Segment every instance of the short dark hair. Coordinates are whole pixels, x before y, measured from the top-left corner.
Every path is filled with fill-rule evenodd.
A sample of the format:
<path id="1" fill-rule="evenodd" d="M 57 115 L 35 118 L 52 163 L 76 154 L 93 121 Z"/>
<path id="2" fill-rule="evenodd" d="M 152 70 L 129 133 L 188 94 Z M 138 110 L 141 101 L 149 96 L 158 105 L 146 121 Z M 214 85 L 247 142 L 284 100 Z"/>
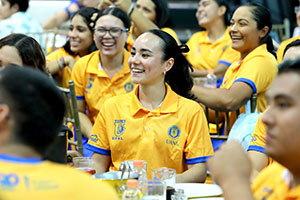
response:
<path id="1" fill-rule="evenodd" d="M 15 142 L 30 146 L 32 148 L 42 155 L 47 151 L 49 147 L 55 140 L 57 138 L 58 132 L 62 124 L 65 108 L 63 96 L 56 86 L 53 80 L 51 79 L 45 74 L 35 69 L 23 67 L 15 65 L 9 65 L 0 71 L 0 100 L 2 104 L 6 104 L 10 110 L 10 116 L 13 121 L 13 135 L 12 140 Z"/>
<path id="2" fill-rule="evenodd" d="M 292 47 L 300 47 L 300 39 L 298 39 L 290 43 L 286 46 L 284 50 L 283 55 L 284 56 L 287 50 Z"/>
<path id="3" fill-rule="evenodd" d="M 29 6 L 29 0 L 6 0 L 10 3 L 10 7 L 11 7 L 15 4 L 17 4 L 19 7 L 19 11 L 24 12 L 26 12 Z"/>
<path id="4" fill-rule="evenodd" d="M 190 74 L 189 70 L 192 69 L 192 65 L 191 65 L 183 54 L 189 51 L 188 47 L 186 45 L 182 45 L 178 46 L 176 40 L 169 34 L 163 31 L 158 29 L 159 30 L 152 30 L 146 31 L 158 36 L 162 40 L 162 44 L 161 48 L 163 53 L 162 59 L 165 61 L 170 58 L 174 58 L 174 63 L 171 69 L 166 73 L 165 77 L 165 81 L 169 84 L 173 91 L 182 96 L 194 100 L 196 100 L 195 96 L 191 92 L 193 85 L 193 80 Z"/>
<path id="5" fill-rule="evenodd" d="M 281 63 L 278 67 L 279 69 L 278 74 L 287 73 L 293 72 L 294 73 L 298 73 L 300 76 L 300 58 L 298 58 L 294 60 L 286 60 Z"/>
<path id="6" fill-rule="evenodd" d="M 36 68 L 44 72 L 46 72 L 45 68 L 46 64 L 46 62 L 44 54 L 42 49 L 38 42 L 33 38 L 29 36 L 27 36 L 23 34 L 10 34 L 0 40 L 0 49 L 4 46 L 11 46 L 16 48 L 17 49 L 22 60 L 23 65 L 31 67 Z"/>

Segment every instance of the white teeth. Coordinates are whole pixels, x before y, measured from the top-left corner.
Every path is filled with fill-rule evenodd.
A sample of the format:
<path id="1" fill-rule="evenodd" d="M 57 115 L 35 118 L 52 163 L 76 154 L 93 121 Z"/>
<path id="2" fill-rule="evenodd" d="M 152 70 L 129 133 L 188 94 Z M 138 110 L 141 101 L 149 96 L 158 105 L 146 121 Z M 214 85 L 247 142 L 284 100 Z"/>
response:
<path id="1" fill-rule="evenodd" d="M 137 73 L 141 73 L 145 71 L 137 69 L 136 69 L 132 69 L 132 72 Z"/>
<path id="2" fill-rule="evenodd" d="M 110 43 L 106 42 L 108 43 L 102 43 L 102 45 L 106 47 L 110 47 L 114 45 L 114 43 Z"/>

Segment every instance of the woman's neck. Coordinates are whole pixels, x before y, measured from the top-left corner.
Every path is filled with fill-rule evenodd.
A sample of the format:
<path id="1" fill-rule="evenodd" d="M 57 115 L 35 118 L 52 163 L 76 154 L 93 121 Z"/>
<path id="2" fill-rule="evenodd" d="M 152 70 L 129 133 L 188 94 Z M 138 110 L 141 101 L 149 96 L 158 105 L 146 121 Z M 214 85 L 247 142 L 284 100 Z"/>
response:
<path id="1" fill-rule="evenodd" d="M 206 30 L 208 34 L 208 38 L 213 42 L 214 42 L 220 38 L 223 37 L 223 36 L 225 32 L 227 27 L 226 26 L 223 21 L 224 20 L 216 20 L 216 22 L 211 25 L 210 26 L 206 28 Z"/>
<path id="2" fill-rule="evenodd" d="M 106 72 L 108 76 L 112 79 L 112 77 L 122 69 L 123 63 L 123 53 L 121 54 L 116 55 L 118 56 L 111 57 L 103 55 L 100 52 L 100 60 L 102 69 Z"/>
<path id="3" fill-rule="evenodd" d="M 163 101 L 166 94 L 166 87 L 164 83 L 164 82 L 153 85 L 139 85 L 138 97 L 141 104 L 146 108 L 150 110 L 153 110 L 161 105 L 162 101 Z"/>

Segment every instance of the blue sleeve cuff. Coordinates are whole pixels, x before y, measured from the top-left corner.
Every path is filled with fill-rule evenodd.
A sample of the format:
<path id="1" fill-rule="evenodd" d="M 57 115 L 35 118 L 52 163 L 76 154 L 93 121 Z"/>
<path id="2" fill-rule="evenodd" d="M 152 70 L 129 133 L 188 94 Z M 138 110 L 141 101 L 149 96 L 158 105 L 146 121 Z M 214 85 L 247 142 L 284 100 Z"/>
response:
<path id="1" fill-rule="evenodd" d="M 213 157 L 211 156 L 205 156 L 201 157 L 193 158 L 189 159 L 186 159 L 186 164 L 194 164 L 206 162 L 208 158 Z"/>
<path id="2" fill-rule="evenodd" d="M 86 147 L 87 149 L 96 153 L 98 153 L 104 155 L 111 155 L 111 151 L 109 150 L 104 149 L 97 147 L 94 146 L 90 144 L 87 144 Z"/>
<path id="3" fill-rule="evenodd" d="M 264 147 L 253 145 L 251 145 L 249 146 L 247 151 L 255 151 L 263 153 L 265 153 L 264 148 Z"/>
<path id="4" fill-rule="evenodd" d="M 84 96 L 76 96 L 76 99 L 79 100 L 84 100 Z"/>
<path id="5" fill-rule="evenodd" d="M 257 93 L 257 89 L 255 84 L 252 80 L 244 78 L 239 78 L 234 81 L 235 82 L 244 82 L 248 84 L 252 87 L 253 91 L 253 93 Z"/>
<path id="6" fill-rule="evenodd" d="M 232 63 L 229 62 L 224 60 L 220 60 L 219 59 L 218 64 L 224 64 L 228 66 L 230 66 Z"/>

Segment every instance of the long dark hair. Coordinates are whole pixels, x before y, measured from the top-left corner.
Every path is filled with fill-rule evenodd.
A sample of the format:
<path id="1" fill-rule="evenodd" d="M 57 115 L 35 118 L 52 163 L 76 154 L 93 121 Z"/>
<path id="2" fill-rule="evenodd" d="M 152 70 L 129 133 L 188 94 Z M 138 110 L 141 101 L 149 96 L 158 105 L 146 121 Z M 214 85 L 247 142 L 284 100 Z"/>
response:
<path id="1" fill-rule="evenodd" d="M 46 64 L 46 62 L 44 54 L 42 49 L 38 42 L 33 38 L 29 36 L 27 36 L 23 34 L 18 34 L 14 33 L 16 34 L 11 34 L 5 37 L 0 40 L 0 48 L 7 45 L 7 46 L 11 46 L 16 48 L 22 60 L 23 65 L 31 67 L 36 68 L 44 72 L 46 72 L 45 68 Z"/>
<path id="2" fill-rule="evenodd" d="M 215 0 L 215 1 L 218 5 L 219 7 L 223 6 L 227 9 L 226 10 L 224 14 L 224 23 L 227 27 L 228 26 L 230 25 L 230 21 L 231 13 L 230 8 L 227 2 L 225 1 L 227 0 Z"/>
<path id="3" fill-rule="evenodd" d="M 98 9 L 91 7 L 84 7 L 79 10 L 72 16 L 71 21 L 76 15 L 80 15 L 83 19 L 83 20 L 86 24 L 91 32 L 93 33 L 95 22 L 95 17 L 92 16 L 97 15 L 98 15 L 99 11 Z M 63 47 L 65 51 L 69 54 L 73 56 L 77 55 L 77 53 L 73 52 L 70 47 L 70 41 L 68 40 Z M 90 53 L 96 50 L 97 50 L 97 48 L 93 40 L 92 43 L 89 49 L 88 53 Z"/>
<path id="4" fill-rule="evenodd" d="M 254 20 L 256 21 L 257 25 L 257 29 L 260 30 L 267 26 L 269 29 L 268 33 L 266 34 L 264 38 L 261 39 L 260 44 L 266 44 L 267 46 L 267 50 L 276 57 L 275 48 L 274 48 L 272 39 L 270 35 L 269 34 L 272 29 L 272 24 L 271 15 L 268 9 L 263 6 L 259 4 L 253 3 L 248 3 L 246 6 L 250 8 L 250 11 Z"/>
<path id="5" fill-rule="evenodd" d="M 149 30 L 149 32 L 157 36 L 162 39 L 163 43 L 162 48 L 163 55 L 162 59 L 165 61 L 170 58 L 174 58 L 174 63 L 171 69 L 166 73 L 165 78 L 165 82 L 169 84 L 173 91 L 179 95 L 196 101 L 196 97 L 190 92 L 193 86 L 193 80 L 190 74 L 189 70 L 192 69 L 192 65 L 188 62 L 186 58 L 183 54 L 189 51 L 188 47 L 186 45 L 182 45 L 178 46 L 176 40 L 169 34 L 163 31 L 159 30 Z"/>

